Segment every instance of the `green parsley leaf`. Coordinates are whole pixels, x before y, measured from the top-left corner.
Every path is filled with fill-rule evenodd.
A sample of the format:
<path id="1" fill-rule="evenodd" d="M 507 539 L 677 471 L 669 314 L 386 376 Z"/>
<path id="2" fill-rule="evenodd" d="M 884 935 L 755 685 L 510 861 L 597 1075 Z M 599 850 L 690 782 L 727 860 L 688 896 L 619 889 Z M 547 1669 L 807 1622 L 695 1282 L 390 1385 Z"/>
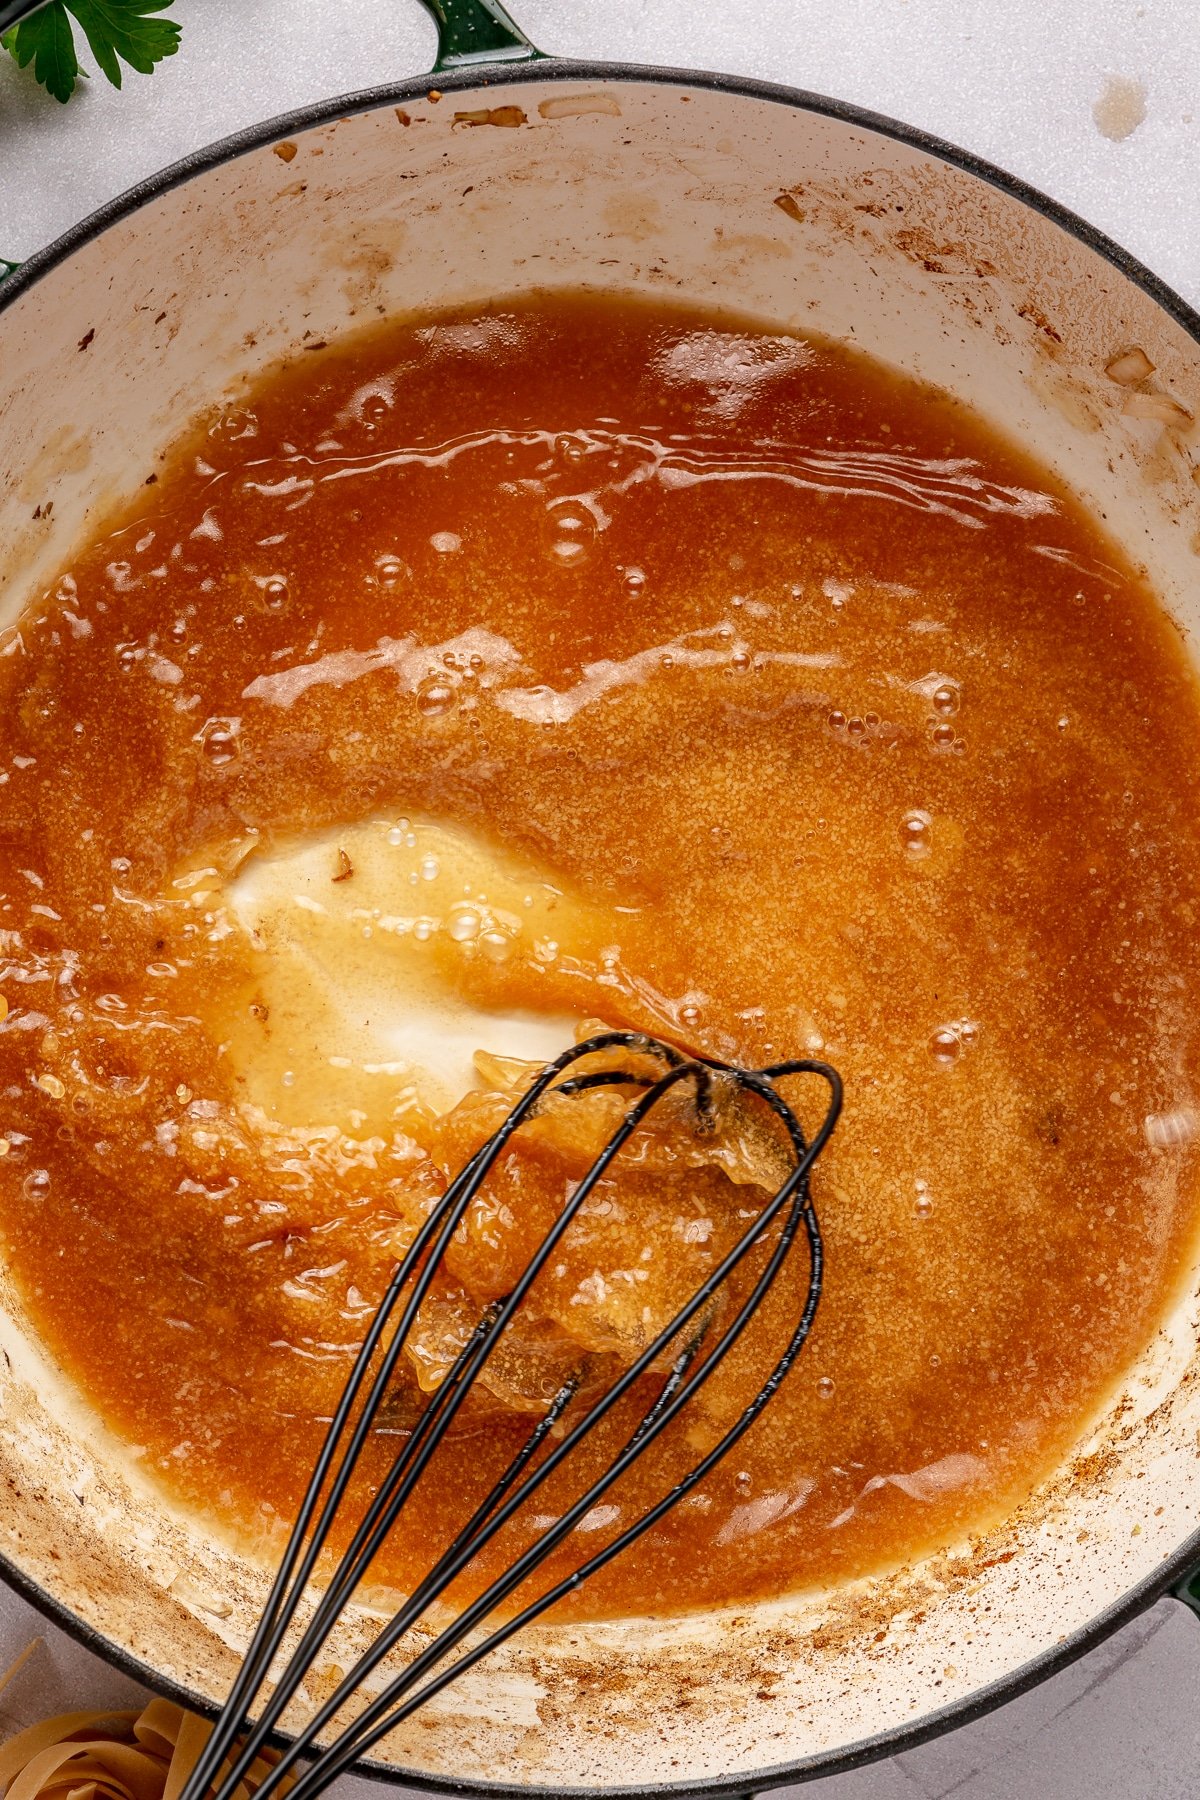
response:
<path id="1" fill-rule="evenodd" d="M 4 45 L 22 69 L 33 63 L 35 77 L 60 103 L 65 103 L 74 91 L 80 72 L 76 55 L 71 24 L 62 0 L 52 2 L 5 34 Z"/>
<path id="2" fill-rule="evenodd" d="M 150 74 L 158 62 L 177 51 L 181 28 L 177 23 L 148 16 L 166 11 L 174 0 L 66 0 L 66 4 L 84 31 L 90 48 L 101 70 L 115 87 L 121 88 L 122 80 L 118 57 L 137 73 Z"/>
<path id="3" fill-rule="evenodd" d="M 95 60 L 109 81 L 119 89 L 122 84 L 121 61 L 139 73 L 150 74 L 157 63 L 177 50 L 181 26 L 152 16 L 168 9 L 174 0 L 53 0 L 4 35 L 0 42 L 23 69 L 33 62 L 35 78 L 60 102 L 66 102 L 86 72 L 79 68 L 71 20 L 72 15 L 83 31 Z"/>

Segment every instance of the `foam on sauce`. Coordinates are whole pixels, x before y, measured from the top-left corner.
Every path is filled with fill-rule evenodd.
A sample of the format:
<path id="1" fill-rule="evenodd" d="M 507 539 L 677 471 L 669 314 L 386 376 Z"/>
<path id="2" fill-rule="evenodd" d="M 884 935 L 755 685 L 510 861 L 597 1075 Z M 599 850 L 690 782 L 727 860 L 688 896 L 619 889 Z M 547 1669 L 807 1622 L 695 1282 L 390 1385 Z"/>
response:
<path id="1" fill-rule="evenodd" d="M 220 893 L 192 893 L 192 906 L 217 906 L 248 935 L 254 998 L 239 994 L 218 1025 L 248 1098 L 289 1125 L 334 1120 L 347 1132 L 386 1129 L 410 1107 L 427 1115 L 446 1112 L 478 1083 L 476 1052 L 545 1063 L 574 1041 L 580 1018 L 511 1007 L 493 1012 L 469 999 L 472 964 L 519 961 L 534 981 L 539 965 L 608 923 L 607 909 L 589 908 L 531 870 L 500 858 L 484 840 L 451 825 L 400 815 L 341 828 L 246 861 Z"/>
<path id="2" fill-rule="evenodd" d="M 273 1549 L 397 1251 L 511 1093 L 512 1058 L 541 1059 L 590 1018 L 652 1030 L 746 1062 L 821 1051 L 845 1074 L 847 1111 L 813 1186 L 829 1253 L 825 1297 L 802 1361 L 732 1463 L 570 1603 L 578 1614 L 657 1611 L 779 1592 L 901 1562 L 987 1526 L 1059 1461 L 1155 1329 L 1195 1242 L 1200 703 L 1174 632 L 1114 547 L 1051 477 L 954 402 L 834 345 L 657 305 L 561 294 L 410 324 L 308 354 L 217 414 L 0 643 L 0 1232 L 39 1327 L 96 1405 L 174 1494 Z M 750 1206 L 759 1152 L 733 1135 L 717 1159 L 663 1147 L 604 1188 L 547 1278 L 538 1319 L 494 1376 L 376 1573 L 403 1586 L 488 1487 L 564 1358 L 600 1379 L 704 1272 Z M 365 1471 L 375 1480 L 454 1338 L 505 1283 L 562 1199 L 584 1148 L 547 1134 L 507 1160 L 455 1246 Z M 587 1521 L 597 1546 L 649 1493 L 636 1475 Z M 504 1562 L 566 1504 L 560 1482 L 496 1549 Z M 795 1281 L 771 1295 L 757 1344 L 777 1347 L 798 1305 Z M 693 1427 L 701 1436 L 753 1372 L 752 1347 Z M 654 1493 L 692 1448 L 680 1433 L 654 1465 Z M 631 1424 L 625 1415 L 593 1447 L 599 1461 Z"/>

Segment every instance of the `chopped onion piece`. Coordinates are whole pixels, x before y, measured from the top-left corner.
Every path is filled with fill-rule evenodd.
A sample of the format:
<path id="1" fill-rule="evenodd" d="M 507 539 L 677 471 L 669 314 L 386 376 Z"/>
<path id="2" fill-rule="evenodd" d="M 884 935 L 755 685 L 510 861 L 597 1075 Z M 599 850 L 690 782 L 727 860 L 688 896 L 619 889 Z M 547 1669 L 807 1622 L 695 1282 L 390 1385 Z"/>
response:
<path id="1" fill-rule="evenodd" d="M 1192 413 L 1178 401 L 1166 394 L 1131 393 L 1121 409 L 1128 416 L 1152 420 L 1177 430 L 1189 430 L 1194 422 Z"/>
<path id="2" fill-rule="evenodd" d="M 1135 346 L 1113 357 L 1105 366 L 1105 373 L 1115 383 L 1125 386 L 1132 386 L 1152 375 L 1155 371 L 1155 367 L 1141 347 Z"/>
<path id="3" fill-rule="evenodd" d="M 1181 1148 L 1193 1140 L 1200 1131 L 1200 1115 L 1194 1107 L 1186 1106 L 1174 1110 L 1168 1113 L 1148 1115 L 1144 1121 L 1144 1131 L 1146 1139 L 1151 1148 L 1159 1150 Z"/>
<path id="4" fill-rule="evenodd" d="M 579 95 L 565 94 L 539 102 L 538 111 L 543 118 L 551 120 L 581 116 L 588 114 L 599 114 L 621 118 L 621 108 L 615 96 L 610 93 L 599 91 Z"/>

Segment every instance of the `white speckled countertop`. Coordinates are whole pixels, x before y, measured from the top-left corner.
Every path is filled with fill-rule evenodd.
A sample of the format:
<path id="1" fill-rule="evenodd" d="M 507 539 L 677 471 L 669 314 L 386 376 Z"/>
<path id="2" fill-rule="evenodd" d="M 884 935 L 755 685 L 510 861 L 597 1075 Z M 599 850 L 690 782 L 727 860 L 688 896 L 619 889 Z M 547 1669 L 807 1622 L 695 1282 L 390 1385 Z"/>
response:
<path id="1" fill-rule="evenodd" d="M 822 7 L 769 0 L 512 0 L 518 18 L 543 49 L 564 54 L 730 70 L 823 91 L 920 125 L 1016 172 L 1106 231 L 1200 307 L 1200 15 L 1195 0 L 840 0 Z M 432 60 L 435 33 L 414 0 L 176 0 L 185 45 L 150 81 L 132 76 L 120 95 L 96 80 L 63 109 L 0 58 L 0 257 L 20 260 L 98 205 L 182 154 L 249 123 L 308 102 L 422 71 Z M 1200 1623 L 1169 1600 L 1023 1699 L 920 1750 L 803 1789 L 815 1800 L 1195 1800 L 1200 1782 Z M 0 1587 L 0 1670 L 36 1634 L 46 1641 L 0 1698 L 0 1734 L 56 1707 L 127 1703 L 135 1690 Z M 339 1789 L 342 1800 L 381 1792 L 350 1781 Z"/>

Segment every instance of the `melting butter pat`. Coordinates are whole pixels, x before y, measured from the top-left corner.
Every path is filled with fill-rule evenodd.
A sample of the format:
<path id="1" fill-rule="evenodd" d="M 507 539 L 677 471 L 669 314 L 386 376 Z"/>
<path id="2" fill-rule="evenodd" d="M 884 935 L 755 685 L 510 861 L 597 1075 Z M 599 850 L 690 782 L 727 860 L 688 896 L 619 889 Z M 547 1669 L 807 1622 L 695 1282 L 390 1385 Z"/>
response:
<path id="1" fill-rule="evenodd" d="M 392 1127 L 414 1112 L 444 1112 L 479 1082 L 474 1053 L 546 1061 L 572 1042 L 583 1014 L 564 1011 L 553 975 L 567 963 L 581 975 L 600 964 L 619 923 L 615 910 L 574 898 L 540 871 L 459 827 L 429 819 L 377 819 L 250 855 L 220 897 L 222 919 L 245 934 L 248 981 L 216 1022 L 245 1099 L 285 1125 L 336 1125 L 355 1134 Z"/>

